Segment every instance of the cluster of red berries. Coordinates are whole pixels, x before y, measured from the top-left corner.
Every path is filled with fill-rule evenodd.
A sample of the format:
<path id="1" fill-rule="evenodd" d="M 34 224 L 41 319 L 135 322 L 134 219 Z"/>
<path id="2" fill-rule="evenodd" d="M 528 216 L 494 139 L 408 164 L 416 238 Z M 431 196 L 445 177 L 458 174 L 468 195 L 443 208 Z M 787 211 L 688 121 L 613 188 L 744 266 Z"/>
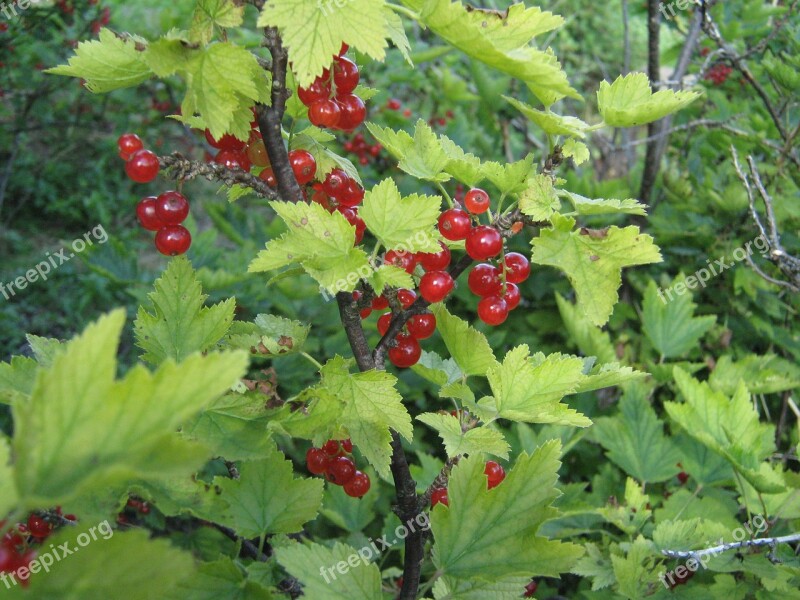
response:
<path id="1" fill-rule="evenodd" d="M 487 477 L 487 484 L 489 490 L 497 486 L 505 479 L 506 475 L 504 468 L 495 461 L 487 461 L 485 466 L 484 473 Z M 431 496 L 431 508 L 440 503 L 449 506 L 448 492 L 446 488 L 433 488 Z"/>
<path id="2" fill-rule="evenodd" d="M 126 173 L 131 180 L 138 183 L 147 183 L 154 180 L 160 171 L 160 164 L 157 155 L 150 150 L 144 149 L 144 145 L 141 139 L 136 134 L 130 133 L 122 134 L 118 139 L 119 157 L 126 161 L 125 168 Z"/>
<path id="3" fill-rule="evenodd" d="M 383 148 L 380 144 L 369 144 L 361 133 L 356 133 L 350 141 L 344 143 L 344 150 L 350 153 L 357 155 L 359 164 L 365 166 L 379 157 Z"/>
<path id="4" fill-rule="evenodd" d="M 707 81 L 709 81 L 718 86 L 724 83 L 732 72 L 734 68 L 719 62 L 708 70 L 704 78 Z"/>
<path id="5" fill-rule="evenodd" d="M 320 204 L 330 212 L 339 211 L 356 230 L 355 245 L 362 241 L 366 228 L 366 224 L 358 214 L 358 207 L 364 199 L 365 191 L 356 179 L 350 177 L 344 170 L 336 168 L 329 173 L 323 182 L 317 182 L 311 185 L 312 190 L 311 201 Z"/>
<path id="6" fill-rule="evenodd" d="M 180 192 L 169 190 L 157 196 L 148 196 L 139 202 L 136 209 L 138 219 L 142 227 L 149 231 L 155 231 L 155 245 L 158 251 L 167 256 L 176 256 L 185 253 L 191 245 L 191 233 L 181 224 L 189 214 L 189 202 Z"/>
<path id="7" fill-rule="evenodd" d="M 359 82 L 360 75 L 356 64 L 344 56 L 348 49 L 347 45 L 343 44 L 340 53 L 334 59 L 332 67 L 327 69 L 307 88 L 298 88 L 297 93 L 300 100 L 308 109 L 308 118 L 316 127 L 351 131 L 363 123 L 366 116 L 366 106 L 362 99 L 353 93 Z"/>
<path id="8" fill-rule="evenodd" d="M 134 514 L 148 515 L 151 511 L 150 505 L 145 501 L 135 498 L 129 498 L 123 511 L 118 514 L 117 521 L 120 525 L 126 525 L 131 523 Z"/>
<path id="9" fill-rule="evenodd" d="M 342 441 L 334 440 L 328 440 L 321 448 L 311 447 L 306 454 L 306 462 L 308 470 L 312 473 L 318 475 L 324 475 L 327 480 L 336 485 L 342 486 L 347 495 L 356 498 L 362 498 L 370 489 L 370 480 L 367 474 L 357 470 L 351 455 L 353 447 L 351 440 L 347 439 Z"/>
<path id="10" fill-rule="evenodd" d="M 18 523 L 7 532 L 0 540 L 0 573 L 14 573 L 27 566 L 38 556 L 34 546 L 40 544 L 62 523 L 69 521 L 76 522 L 76 516 L 71 514 L 63 515 L 59 506 L 51 513 L 31 513 L 25 523 Z M 20 581 L 23 586 L 27 586 L 29 582 L 29 577 L 20 577 Z M 5 529 L 7 523 L 3 519 L 0 523 L 0 530 Z"/>

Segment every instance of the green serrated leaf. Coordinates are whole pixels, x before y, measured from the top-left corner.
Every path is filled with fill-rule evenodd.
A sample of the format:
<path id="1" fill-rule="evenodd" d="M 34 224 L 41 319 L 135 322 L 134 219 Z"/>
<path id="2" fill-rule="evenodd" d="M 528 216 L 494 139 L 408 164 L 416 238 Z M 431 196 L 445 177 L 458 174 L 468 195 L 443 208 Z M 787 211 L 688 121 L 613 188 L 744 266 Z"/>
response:
<path id="1" fill-rule="evenodd" d="M 150 295 L 152 313 L 140 306 L 134 326 L 137 345 L 144 351 L 143 360 L 156 365 L 168 358 L 180 362 L 193 353 L 206 351 L 214 347 L 227 332 L 233 320 L 236 300 L 230 299 L 210 307 L 203 307 L 205 298 L 190 262 L 183 256 L 171 261 L 163 275 L 154 283 L 155 290 Z"/>
<path id="2" fill-rule="evenodd" d="M 665 358 L 675 358 L 682 357 L 698 346 L 699 341 L 714 325 L 717 319 L 713 315 L 701 317 L 694 317 L 696 306 L 693 302 L 690 294 L 679 295 L 673 300 L 668 302 L 654 282 L 650 281 L 644 295 L 642 310 L 642 330 L 658 352 Z"/>
<path id="3" fill-rule="evenodd" d="M 584 143 L 573 138 L 569 138 L 563 143 L 562 150 L 563 157 L 572 158 L 575 165 L 581 165 L 590 159 L 590 152 L 588 146 Z"/>
<path id="4" fill-rule="evenodd" d="M 654 263 L 662 260 L 660 252 L 649 235 L 641 234 L 638 227 L 630 226 L 622 229 L 615 226 L 602 230 L 591 230 L 584 228 L 572 232 L 575 220 L 554 215 L 552 229 L 543 230 L 538 238 L 532 241 L 534 263 L 553 266 L 565 272 L 577 294 L 578 305 L 594 325 L 603 325 L 608 319 L 618 298 L 617 291 L 621 284 L 621 270 L 625 267 Z"/>
<path id="5" fill-rule="evenodd" d="M 613 363 L 617 358 L 610 337 L 609 333 L 594 325 L 578 307 L 564 299 L 560 294 L 556 293 L 556 302 L 564 325 L 570 337 L 584 356 L 596 356 L 599 363 Z"/>
<path id="6" fill-rule="evenodd" d="M 7 440 L 4 436 L 0 436 L 0 489 L 4 490 L 0 498 L 0 514 L 7 515 L 17 504 L 18 500 L 14 482 L 13 467 L 10 461 L 10 448 Z"/>
<path id="7" fill-rule="evenodd" d="M 589 125 L 580 119 L 572 117 L 558 115 L 549 111 L 540 111 L 518 100 L 504 95 L 503 98 L 523 114 L 540 128 L 548 135 L 564 135 L 580 139 L 584 139 Z"/>
<path id="8" fill-rule="evenodd" d="M 322 480 L 293 478 L 293 465 L 273 445 L 268 455 L 260 460 L 239 462 L 239 478 L 234 480 L 222 477 L 215 478 L 214 482 L 222 491 L 222 499 L 228 504 L 227 522 L 240 536 L 249 539 L 277 533 L 295 533 L 302 530 L 304 524 L 315 518 L 321 506 L 324 485 Z"/>
<path id="9" fill-rule="evenodd" d="M 153 73 L 143 58 L 144 45 L 142 41 L 131 39 L 121 39 L 112 31 L 104 28 L 100 30 L 98 39 L 79 43 L 74 56 L 68 60 L 68 64 L 45 70 L 49 74 L 70 76 L 84 79 L 86 88 L 93 93 L 104 93 L 118 89 L 136 86 L 152 77 Z"/>
<path id="10" fill-rule="evenodd" d="M 423 413 L 416 418 L 437 431 L 443 441 L 447 457 L 485 453 L 507 459 L 510 448 L 501 431 L 485 426 L 481 426 L 470 429 L 465 432 L 462 429 L 460 419 L 449 414 L 431 413 Z"/>
<path id="11" fill-rule="evenodd" d="M 516 600 L 520 599 L 520 593 L 530 581 L 530 577 L 507 577 L 490 581 L 473 579 L 471 580 L 454 578 L 445 576 L 437 580 L 432 588 L 435 600 Z"/>
<path id="12" fill-rule="evenodd" d="M 38 362 L 31 358 L 19 356 L 14 356 L 9 363 L 0 362 L 0 403 L 11 404 L 18 398 L 29 396 L 33 388 L 37 370 L 41 367 Z"/>
<path id="13" fill-rule="evenodd" d="M 560 207 L 560 202 L 555 192 L 552 179 L 548 176 L 541 174 L 536 174 L 527 181 L 528 187 L 519 195 L 519 207 L 522 213 L 537 221 L 547 221 Z"/>
<path id="14" fill-rule="evenodd" d="M 559 190 L 559 194 L 563 197 L 567 198 L 579 215 L 622 214 L 626 214 L 646 216 L 646 206 L 633 199 L 592 199 L 564 190 Z"/>
<path id="15" fill-rule="evenodd" d="M 442 337 L 451 356 L 465 375 L 484 375 L 496 362 L 493 352 L 485 336 L 467 324 L 467 322 L 449 313 L 442 304 L 434 304 L 431 309 L 437 319 L 437 330 Z"/>
<path id="16" fill-rule="evenodd" d="M 215 27 L 226 28 L 237 27 L 243 23 L 244 6 L 235 4 L 232 0 L 198 0 L 193 16 L 189 37 L 190 41 L 204 45 L 209 43 L 213 36 Z"/>
<path id="17" fill-rule="evenodd" d="M 530 179 L 534 174 L 535 170 L 534 163 L 534 158 L 532 154 L 528 154 L 524 159 L 513 163 L 506 164 L 502 164 L 495 162 L 487 162 L 483 164 L 483 172 L 486 178 L 490 180 L 503 194 L 516 194 L 522 192 L 528 188 Z"/>
<path id="18" fill-rule="evenodd" d="M 584 547 L 587 553 L 577 561 L 571 572 L 585 578 L 591 578 L 592 582 L 591 591 L 596 591 L 612 586 L 616 581 L 616 577 L 614 573 L 613 566 L 609 558 L 602 553 L 596 544 L 592 543 L 587 543 Z"/>
<path id="19" fill-rule="evenodd" d="M 560 494 L 555 488 L 561 445 L 555 439 L 537 449 L 532 455 L 520 454 L 502 484 L 491 490 L 487 489 L 483 458 L 476 456 L 462 459 L 452 472 L 448 484 L 449 507 L 439 505 L 431 511 L 431 526 L 435 543 L 433 549 L 434 564 L 444 574 L 458 578 L 470 579 L 479 574 L 481 579 L 491 580 L 512 576 L 542 576 L 557 577 L 559 573 L 569 570 L 583 552 L 581 546 L 549 540 L 537 534 L 542 523 L 558 515 L 551 502 Z"/>
<path id="20" fill-rule="evenodd" d="M 478 157 L 470 153 L 466 153 L 464 150 L 448 137 L 442 134 L 439 139 L 442 148 L 448 158 L 444 171 L 452 176 L 457 180 L 470 187 L 476 187 L 485 177 L 483 173 L 482 162 Z"/>
<path id="21" fill-rule="evenodd" d="M 56 354 L 63 350 L 64 344 L 59 339 L 41 337 L 30 334 L 27 334 L 26 338 L 37 361 L 41 366 L 46 367 L 51 366 Z"/>
<path id="22" fill-rule="evenodd" d="M 709 384 L 715 390 L 730 395 L 734 393 L 739 381 L 743 381 L 749 391 L 755 394 L 765 394 L 776 393 L 791 390 L 800 387 L 800 367 L 773 354 L 768 354 L 763 356 L 749 355 L 743 357 L 735 362 L 730 355 L 720 357 L 709 378 Z"/>
<path id="23" fill-rule="evenodd" d="M 195 600 L 215 600 L 221 598 L 228 600 L 270 600 L 274 598 L 270 591 L 255 581 L 249 580 L 240 566 L 229 558 L 224 558 L 211 562 L 202 563 L 190 577 L 182 580 L 172 593 L 166 596 L 167 600 L 184 600 L 188 598 Z"/>
<path id="24" fill-rule="evenodd" d="M 667 89 L 652 93 L 648 76 L 643 73 L 632 73 L 618 77 L 612 85 L 605 81 L 601 82 L 597 96 L 599 109 L 605 123 L 613 127 L 629 127 L 640 126 L 660 119 L 684 108 L 700 97 L 700 93 L 688 91 L 675 91 Z"/>
<path id="25" fill-rule="evenodd" d="M 463 373 L 452 358 L 446 360 L 434 352 L 431 352 L 423 350 L 421 357 L 417 363 L 411 368 L 416 374 L 439 386 L 444 386 L 459 380 L 463 377 Z"/>
<path id="26" fill-rule="evenodd" d="M 387 287 L 411 289 L 415 287 L 413 278 L 407 271 L 394 265 L 384 264 L 377 269 L 369 279 L 369 283 L 376 295 L 382 294 Z"/>
<path id="27" fill-rule="evenodd" d="M 275 315 L 259 314 L 253 324 L 245 328 L 242 324 L 238 324 L 237 331 L 228 338 L 228 344 L 232 347 L 250 351 L 254 349 L 261 355 L 273 358 L 295 353 L 302 351 L 311 326 Z"/>

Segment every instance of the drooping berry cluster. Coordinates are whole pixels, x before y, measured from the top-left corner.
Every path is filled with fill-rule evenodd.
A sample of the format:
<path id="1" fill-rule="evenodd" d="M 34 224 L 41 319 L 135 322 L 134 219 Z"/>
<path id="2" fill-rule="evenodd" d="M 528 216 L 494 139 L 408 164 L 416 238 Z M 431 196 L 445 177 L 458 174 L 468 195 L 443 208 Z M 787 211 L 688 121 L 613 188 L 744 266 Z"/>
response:
<path id="1" fill-rule="evenodd" d="M 360 75 L 356 64 L 344 56 L 348 49 L 344 43 L 339 55 L 335 57 L 331 68 L 326 69 L 308 88 L 299 87 L 297 91 L 298 96 L 302 103 L 308 107 L 308 118 L 316 127 L 351 131 L 360 125 L 366 117 L 366 106 L 362 99 L 353 93 L 359 82 Z"/>
<path id="2" fill-rule="evenodd" d="M 149 231 L 155 231 L 155 245 L 159 252 L 168 256 L 175 256 L 185 253 L 191 245 L 191 234 L 182 224 L 189 212 L 189 202 L 180 192 L 169 190 L 157 196 L 150 196 L 142 199 L 138 204 L 136 210 L 139 221 L 143 228 Z"/>
<path id="3" fill-rule="evenodd" d="M 704 78 L 707 81 L 709 81 L 718 86 L 724 84 L 727 79 L 734 69 L 730 66 L 722 63 L 718 63 L 711 67 L 707 72 Z"/>
<path id="4" fill-rule="evenodd" d="M 336 168 L 327 175 L 324 181 L 312 184 L 312 190 L 311 201 L 320 204 L 331 212 L 339 211 L 356 230 L 355 244 L 361 243 L 367 225 L 358 214 L 358 207 L 364 199 L 365 191 L 356 179 L 350 177 L 344 170 Z"/>
<path id="5" fill-rule="evenodd" d="M 487 485 L 488 489 L 492 489 L 500 484 L 505 479 L 506 475 L 504 468 L 496 462 L 491 460 L 486 462 L 484 472 L 487 477 Z M 449 506 L 448 492 L 446 488 L 433 488 L 431 496 L 431 509 L 439 503 Z"/>
<path id="6" fill-rule="evenodd" d="M 367 474 L 357 470 L 351 455 L 353 447 L 351 440 L 347 439 L 342 441 L 334 440 L 328 440 L 321 448 L 311 447 L 306 454 L 306 462 L 308 470 L 313 474 L 324 475 L 327 480 L 336 485 L 342 486 L 347 495 L 356 498 L 362 498 L 370 489 L 370 480 Z"/>
<path id="7" fill-rule="evenodd" d="M 363 134 L 357 133 L 348 141 L 344 143 L 344 150 L 354 154 L 358 157 L 358 161 L 360 165 L 365 166 L 376 160 L 380 155 L 383 147 L 378 143 L 370 145 L 366 140 Z"/>
<path id="8" fill-rule="evenodd" d="M 125 167 L 126 173 L 130 179 L 138 183 L 147 183 L 154 180 L 158 174 L 160 169 L 159 161 L 157 155 L 150 150 L 144 149 L 144 145 L 141 139 L 136 135 L 132 133 L 126 133 L 119 137 L 118 141 L 119 157 L 126 161 Z"/>
<path id="9" fill-rule="evenodd" d="M 60 507 L 56 507 L 53 511 L 31 513 L 25 523 L 18 523 L 10 529 L 0 540 L 0 573 L 16 573 L 22 587 L 27 587 L 30 575 L 24 577 L 18 573 L 22 567 L 28 567 L 38 554 L 36 548 L 58 528 L 65 523 L 78 521 L 76 516 L 71 514 L 63 515 Z M 0 530 L 4 530 L 8 523 L 3 520 L 0 524 Z"/>

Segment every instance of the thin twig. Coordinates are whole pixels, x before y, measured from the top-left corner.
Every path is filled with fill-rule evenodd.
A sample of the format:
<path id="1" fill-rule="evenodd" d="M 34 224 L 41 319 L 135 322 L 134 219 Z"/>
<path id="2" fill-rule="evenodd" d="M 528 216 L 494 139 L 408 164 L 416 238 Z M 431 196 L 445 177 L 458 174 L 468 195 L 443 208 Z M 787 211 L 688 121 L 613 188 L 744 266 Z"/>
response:
<path id="1" fill-rule="evenodd" d="M 238 168 L 232 169 L 216 163 L 207 163 L 190 160 L 176 152 L 168 156 L 159 157 L 159 162 L 162 170 L 166 170 L 162 174 L 177 181 L 190 180 L 197 177 L 202 177 L 211 181 L 219 181 L 229 186 L 238 185 L 250 188 L 258 195 L 273 200 L 279 198 L 276 190 L 272 188 L 262 179 Z"/>
<path id="2" fill-rule="evenodd" d="M 662 550 L 662 554 L 667 557 L 680 559 L 687 558 L 693 558 L 699 560 L 702 556 L 719 554 L 728 551 L 748 547 L 760 547 L 765 546 L 774 547 L 779 544 L 790 544 L 796 542 L 800 542 L 800 534 L 787 535 L 787 536 L 764 538 L 759 538 L 724 544 L 701 550 L 688 550 L 684 551 L 674 550 Z"/>

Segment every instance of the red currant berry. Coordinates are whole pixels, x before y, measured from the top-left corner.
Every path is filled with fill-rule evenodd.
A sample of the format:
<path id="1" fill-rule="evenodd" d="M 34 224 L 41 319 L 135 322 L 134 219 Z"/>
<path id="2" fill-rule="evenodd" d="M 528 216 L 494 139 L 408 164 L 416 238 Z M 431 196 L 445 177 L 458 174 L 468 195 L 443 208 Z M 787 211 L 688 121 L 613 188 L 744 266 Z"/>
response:
<path id="1" fill-rule="evenodd" d="M 441 250 L 435 253 L 417 253 L 417 260 L 426 271 L 443 270 L 449 266 L 451 259 L 451 253 L 449 249 L 444 243 L 440 242 Z"/>
<path id="2" fill-rule="evenodd" d="M 183 254 L 188 250 L 191 244 L 191 236 L 189 231 L 181 225 L 168 225 L 159 230 L 155 238 L 155 245 L 159 252 L 168 256 L 174 256 Z"/>
<path id="3" fill-rule="evenodd" d="M 483 298 L 478 304 L 477 310 L 479 318 L 485 323 L 492 326 L 497 326 L 504 322 L 508 315 L 509 310 L 506 302 L 502 297 L 495 295 L 491 295 Z"/>
<path id="4" fill-rule="evenodd" d="M 407 323 L 407 328 L 410 335 L 418 340 L 426 339 L 432 336 L 436 328 L 436 319 L 434 315 L 430 313 L 426 313 L 424 314 L 412 316 Z"/>
<path id="5" fill-rule="evenodd" d="M 322 449 L 311 447 L 306 454 L 306 462 L 308 470 L 313 474 L 318 475 L 324 474 L 327 470 L 330 462 L 330 457 Z"/>
<path id="6" fill-rule="evenodd" d="M 205 133 L 205 137 L 208 143 L 213 147 L 220 150 L 229 150 L 235 152 L 243 152 L 248 142 L 239 140 L 234 136 L 229 134 L 225 134 L 218 140 L 213 137 L 210 131 L 206 128 Z"/>
<path id="7" fill-rule="evenodd" d="M 506 272 L 506 280 L 511 283 L 519 283 L 523 282 L 529 277 L 531 269 L 528 259 L 523 255 L 516 252 L 508 252 L 505 256 L 504 261 Z"/>
<path id="8" fill-rule="evenodd" d="M 142 149 L 143 149 L 143 142 L 136 134 L 128 133 L 118 137 L 118 149 L 120 158 L 126 161 L 130 159 L 134 153 Z"/>
<path id="9" fill-rule="evenodd" d="M 521 294 L 517 285 L 513 283 L 506 283 L 502 296 L 505 300 L 509 311 L 514 310 L 519 304 L 521 300 Z"/>
<path id="10" fill-rule="evenodd" d="M 306 150 L 300 149 L 289 151 L 289 161 L 296 179 L 300 185 L 304 185 L 312 181 L 316 173 L 316 161 L 313 155 Z"/>
<path id="11" fill-rule="evenodd" d="M 488 193 L 479 188 L 471 188 L 466 194 L 464 200 L 464 205 L 469 212 L 473 214 L 483 214 L 490 208 L 490 199 Z"/>
<path id="12" fill-rule="evenodd" d="M 336 101 L 340 109 L 340 119 L 338 125 L 339 128 L 345 131 L 351 131 L 363 123 L 366 117 L 366 108 L 365 104 L 361 98 L 351 93 L 346 95 L 337 97 Z"/>
<path id="13" fill-rule="evenodd" d="M 266 167 L 270 165 L 268 154 L 264 143 L 260 136 L 256 136 L 254 131 L 254 135 L 251 138 L 246 150 L 246 155 L 251 164 L 260 167 Z"/>
<path id="14" fill-rule="evenodd" d="M 221 150 L 214 159 L 215 163 L 222 165 L 229 169 L 233 169 L 238 168 L 244 171 L 249 172 L 251 164 L 245 153 L 231 150 Z"/>
<path id="15" fill-rule="evenodd" d="M 338 440 L 329 440 L 322 446 L 322 450 L 329 456 L 334 457 L 339 454 L 340 446 Z"/>
<path id="16" fill-rule="evenodd" d="M 156 202 L 156 217 L 166 225 L 177 225 L 183 222 L 189 214 L 189 204 L 187 200 L 183 195 L 176 191 L 167 191 L 158 196 Z"/>
<path id="17" fill-rule="evenodd" d="M 533 580 L 525 586 L 525 589 L 523 597 L 528 598 L 532 598 L 536 592 L 538 587 L 537 581 Z"/>
<path id="18" fill-rule="evenodd" d="M 341 447 L 344 451 L 348 453 L 352 453 L 353 448 L 353 444 L 351 440 L 351 439 L 348 438 L 340 442 Z"/>
<path id="19" fill-rule="evenodd" d="M 355 474 L 356 470 L 354 462 L 349 457 L 343 456 L 338 456 L 331 461 L 327 470 L 327 477 L 328 481 L 341 486 L 346 485 L 352 479 Z"/>
<path id="20" fill-rule="evenodd" d="M 439 302 L 445 299 L 453 289 L 454 283 L 452 276 L 447 271 L 428 271 L 421 278 L 419 287 L 420 293 L 425 300 L 430 303 L 434 303 Z"/>
<path id="21" fill-rule="evenodd" d="M 384 254 L 384 263 L 392 265 L 404 270 L 409 273 L 413 273 L 416 263 L 416 258 L 413 252 L 390 250 Z"/>
<path id="22" fill-rule="evenodd" d="M 403 309 L 407 309 L 416 301 L 417 297 L 416 293 L 412 290 L 403 289 L 399 289 L 397 293 L 397 298 L 400 303 Z"/>
<path id="23" fill-rule="evenodd" d="M 386 105 L 387 109 L 396 111 L 397 110 L 401 110 L 399 109 L 403 106 L 400 100 L 392 98 L 388 100 Z"/>
<path id="24" fill-rule="evenodd" d="M 391 323 L 392 317 L 392 312 L 387 312 L 380 316 L 377 322 L 377 327 L 378 331 L 381 336 L 385 335 L 389 328 Z"/>
<path id="25" fill-rule="evenodd" d="M 356 244 L 360 243 L 363 238 L 364 233 L 366 229 L 366 223 L 361 219 L 356 211 L 351 208 L 340 206 L 336 208 L 343 214 L 349 223 L 355 227 L 355 242 Z"/>
<path id="26" fill-rule="evenodd" d="M 349 45 L 343 42 L 340 48 L 340 50 L 338 54 L 340 57 L 344 55 L 348 52 L 349 48 Z"/>
<path id="27" fill-rule="evenodd" d="M 148 196 L 150 197 L 143 198 L 137 205 L 136 211 L 138 219 L 143 228 L 149 231 L 157 231 L 166 225 L 158 217 L 156 211 L 156 196 Z"/>
<path id="28" fill-rule="evenodd" d="M 159 172 L 160 168 L 158 157 L 152 152 L 148 150 L 137 150 L 126 163 L 125 168 L 127 174 L 130 179 L 138 183 L 147 183 L 155 179 Z"/>
<path id="29" fill-rule="evenodd" d="M 502 237 L 498 230 L 490 226 L 484 225 L 479 225 L 471 230 L 466 237 L 465 247 L 468 255 L 476 260 L 484 260 L 496 256 L 502 251 L 503 243 Z"/>
<path id="30" fill-rule="evenodd" d="M 51 524 L 41 517 L 35 514 L 31 514 L 28 519 L 27 524 L 30 534 L 34 537 L 41 539 L 46 538 L 53 530 L 53 525 Z"/>
<path id="31" fill-rule="evenodd" d="M 339 56 L 335 60 L 333 69 L 334 79 L 334 83 L 336 87 L 336 94 L 340 97 L 347 94 L 351 94 L 358 84 L 360 76 L 358 67 L 354 62 L 347 58 Z"/>
<path id="32" fill-rule="evenodd" d="M 326 177 L 323 183 L 323 191 L 329 196 L 337 199 L 345 193 L 350 179 L 346 172 L 341 169 L 333 169 Z"/>
<path id="33" fill-rule="evenodd" d="M 367 318 L 372 314 L 372 310 L 369 306 L 365 308 L 361 309 L 359 313 L 362 320 Z"/>
<path id="34" fill-rule="evenodd" d="M 365 194 L 364 190 L 355 179 L 348 179 L 345 189 L 342 191 L 337 199 L 340 204 L 349 207 L 354 207 L 361 203 Z"/>
<path id="35" fill-rule="evenodd" d="M 258 177 L 267 183 L 268 186 L 275 188 L 277 185 L 277 181 L 273 170 L 271 167 L 267 167 L 259 173 Z"/>
<path id="36" fill-rule="evenodd" d="M 312 124 L 321 128 L 336 128 L 339 124 L 341 113 L 339 105 L 333 100 L 329 99 L 320 100 L 310 105 L 308 112 L 308 117 Z"/>
<path id="37" fill-rule="evenodd" d="M 472 293 L 478 296 L 484 297 L 498 293 L 502 286 L 499 269 L 487 263 L 480 263 L 473 268 L 468 277 L 468 286 Z"/>
<path id="38" fill-rule="evenodd" d="M 18 567 L 19 556 L 14 548 L 10 548 L 5 546 L 0 546 L 0 573 L 10 573 L 15 571 Z"/>
<path id="39" fill-rule="evenodd" d="M 368 475 L 360 471 L 356 471 L 352 478 L 348 483 L 344 485 L 344 491 L 349 497 L 359 498 L 363 497 L 370 489 L 370 481 Z"/>
<path id="40" fill-rule="evenodd" d="M 442 236 L 450 241 L 462 240 L 466 238 L 471 229 L 471 221 L 467 212 L 457 208 L 453 208 L 445 211 L 441 214 L 438 220 L 438 228 Z"/>
<path id="41" fill-rule="evenodd" d="M 492 489 L 501 483 L 504 479 L 506 475 L 503 467 L 494 461 L 487 461 L 484 472 L 488 479 L 488 489 Z"/>
<path id="42" fill-rule="evenodd" d="M 382 295 L 373 298 L 371 305 L 374 310 L 382 310 L 388 308 L 390 302 Z"/>
<path id="43" fill-rule="evenodd" d="M 328 78 L 324 76 L 321 76 L 316 78 L 314 82 L 307 88 L 299 87 L 297 91 L 299 98 L 304 105 L 309 106 L 319 101 L 330 99 L 331 93 L 331 87 Z"/>
<path id="44" fill-rule="evenodd" d="M 446 506 L 450 506 L 449 505 L 448 493 L 447 488 L 436 488 L 432 491 L 431 498 L 431 508 L 435 507 L 436 505 L 441 503 Z"/>
<path id="45" fill-rule="evenodd" d="M 13 529 L 7 532 L 0 541 L 0 545 L 10 550 L 15 550 L 16 548 L 24 543 L 25 539 L 21 533 L 18 525 L 15 532 Z M 0 527 L 6 524 L 3 523 Z"/>
<path id="46" fill-rule="evenodd" d="M 421 355 L 421 349 L 417 340 L 410 336 L 403 334 L 399 334 L 395 339 L 396 345 L 389 349 L 388 354 L 390 362 L 399 368 L 407 368 L 412 366 L 417 363 Z"/>
<path id="47" fill-rule="evenodd" d="M 681 485 L 683 485 L 688 481 L 689 477 L 689 476 L 686 472 L 682 471 L 678 473 L 677 478 L 679 481 Z"/>

